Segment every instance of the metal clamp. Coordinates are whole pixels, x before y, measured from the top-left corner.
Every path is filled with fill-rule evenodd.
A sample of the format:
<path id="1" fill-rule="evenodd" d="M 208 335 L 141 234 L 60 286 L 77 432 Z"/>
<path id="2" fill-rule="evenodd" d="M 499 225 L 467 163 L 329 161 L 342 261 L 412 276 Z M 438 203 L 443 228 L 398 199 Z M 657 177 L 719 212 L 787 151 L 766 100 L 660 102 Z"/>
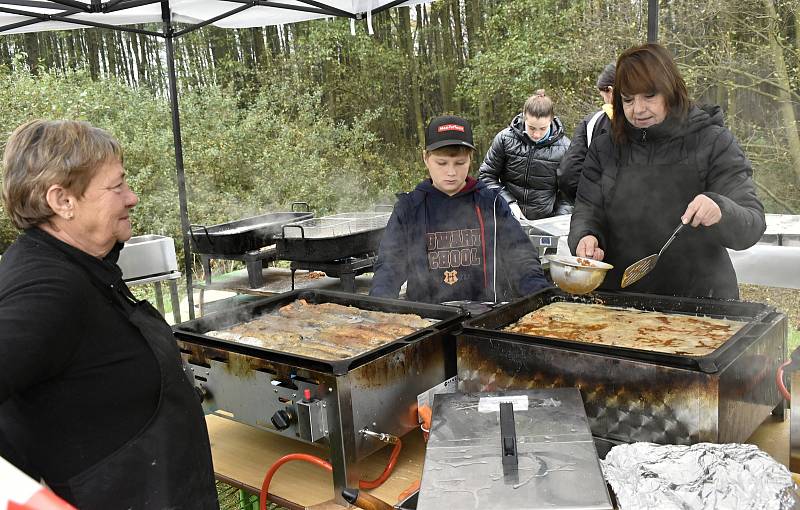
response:
<path id="1" fill-rule="evenodd" d="M 365 437 L 373 438 L 388 444 L 395 444 L 399 441 L 398 437 L 391 434 L 374 432 L 365 428 L 358 431 Z"/>

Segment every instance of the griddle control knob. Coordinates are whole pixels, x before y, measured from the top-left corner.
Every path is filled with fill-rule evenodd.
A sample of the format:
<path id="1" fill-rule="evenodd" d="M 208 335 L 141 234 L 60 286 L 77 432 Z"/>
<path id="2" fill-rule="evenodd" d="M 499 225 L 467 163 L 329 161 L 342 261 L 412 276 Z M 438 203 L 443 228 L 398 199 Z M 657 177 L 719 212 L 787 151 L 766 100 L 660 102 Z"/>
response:
<path id="1" fill-rule="evenodd" d="M 279 410 L 271 417 L 271 421 L 277 430 L 283 430 L 289 427 L 294 418 L 293 414 L 288 410 Z"/>

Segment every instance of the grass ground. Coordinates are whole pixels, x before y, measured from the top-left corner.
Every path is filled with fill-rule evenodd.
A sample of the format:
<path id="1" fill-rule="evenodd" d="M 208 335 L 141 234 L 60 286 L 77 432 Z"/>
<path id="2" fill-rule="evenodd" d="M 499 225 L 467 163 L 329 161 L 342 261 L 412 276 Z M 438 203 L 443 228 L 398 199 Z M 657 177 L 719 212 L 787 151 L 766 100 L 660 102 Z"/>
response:
<path id="1" fill-rule="evenodd" d="M 789 326 L 788 351 L 790 353 L 800 346 L 800 289 L 790 289 L 749 285 L 740 285 L 741 300 L 763 303 L 774 307 L 787 315 Z"/>
<path id="2" fill-rule="evenodd" d="M 259 505 L 258 496 L 245 493 L 236 488 L 221 482 L 217 482 L 217 489 L 220 506 L 220 510 L 259 510 Z M 267 503 L 267 510 L 287 510 L 282 507 L 280 507 L 273 503 Z"/>

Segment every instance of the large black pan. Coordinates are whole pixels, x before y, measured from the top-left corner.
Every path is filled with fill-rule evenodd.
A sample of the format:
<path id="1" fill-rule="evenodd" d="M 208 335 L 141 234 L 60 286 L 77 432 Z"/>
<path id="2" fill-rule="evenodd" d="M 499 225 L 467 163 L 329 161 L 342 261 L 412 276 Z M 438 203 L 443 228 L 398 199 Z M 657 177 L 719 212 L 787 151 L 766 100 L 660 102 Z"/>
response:
<path id="1" fill-rule="evenodd" d="M 194 251 L 201 254 L 232 255 L 240 255 L 273 244 L 275 235 L 280 234 L 283 225 L 290 223 L 312 218 L 314 213 L 306 211 L 292 211 L 290 212 L 275 212 L 210 226 L 198 225 L 191 225 L 189 234 L 191 238 Z"/>

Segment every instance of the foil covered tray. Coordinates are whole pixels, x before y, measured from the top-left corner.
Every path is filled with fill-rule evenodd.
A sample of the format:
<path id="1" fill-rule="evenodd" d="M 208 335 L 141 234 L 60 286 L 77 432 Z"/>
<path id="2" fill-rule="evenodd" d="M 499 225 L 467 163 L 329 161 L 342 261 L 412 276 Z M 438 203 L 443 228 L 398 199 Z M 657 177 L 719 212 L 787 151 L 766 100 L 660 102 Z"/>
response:
<path id="1" fill-rule="evenodd" d="M 675 445 L 660 445 L 642 442 L 628 445 L 615 446 L 601 463 L 606 479 L 613 488 L 620 510 L 645 508 L 706 510 L 719 509 L 740 510 L 753 509 L 788 510 L 794 508 L 795 500 L 792 477 L 789 470 L 753 444 L 725 444 L 700 443 L 689 446 Z"/>

